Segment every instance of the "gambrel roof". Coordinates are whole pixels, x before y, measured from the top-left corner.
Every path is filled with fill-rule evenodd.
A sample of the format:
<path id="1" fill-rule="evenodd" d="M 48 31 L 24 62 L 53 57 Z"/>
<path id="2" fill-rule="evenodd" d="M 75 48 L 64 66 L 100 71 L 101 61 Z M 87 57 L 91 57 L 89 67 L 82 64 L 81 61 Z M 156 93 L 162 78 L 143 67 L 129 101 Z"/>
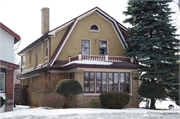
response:
<path id="1" fill-rule="evenodd" d="M 125 39 L 123 35 L 122 30 L 125 31 L 128 29 L 118 22 L 113 18 L 102 10 L 100 8 L 96 7 L 92 9 L 77 17 L 54 29 L 46 33 L 35 41 L 19 52 L 18 54 L 21 55 L 30 49 L 38 44 L 44 40 L 48 37 L 51 36 L 55 36 L 55 32 L 56 33 L 61 30 L 68 27 L 68 29 L 65 33 L 63 38 L 60 42 L 57 48 L 56 49 L 56 50 L 50 59 L 50 63 L 51 67 L 52 65 L 60 52 L 66 41 L 73 30 L 73 29 L 78 21 L 82 19 L 95 12 L 96 12 L 104 18 L 106 19 L 113 24 L 113 26 L 120 40 L 123 45 L 124 48 L 126 49 L 128 47 L 125 41 Z"/>
<path id="2" fill-rule="evenodd" d="M 74 27 L 75 27 L 77 22 L 82 19 L 86 17 L 95 12 L 102 16 L 102 17 L 106 19 L 110 22 L 111 22 L 115 30 L 117 35 L 118 35 L 119 39 L 122 44 L 125 50 L 128 47 L 125 41 L 125 39 L 123 35 L 121 30 L 125 30 L 125 31 L 127 30 L 124 26 L 119 23 L 113 18 L 102 10 L 100 8 L 96 7 L 94 8 L 79 16 L 64 24 L 48 32 L 47 34 L 51 36 L 55 36 L 55 32 L 56 33 L 61 30 L 67 27 L 68 27 L 68 28 L 65 33 L 64 36 L 60 42 L 54 53 L 50 59 L 49 64 L 48 66 L 52 66 L 55 61 L 57 58 L 62 49 L 71 33 L 72 32 Z"/>

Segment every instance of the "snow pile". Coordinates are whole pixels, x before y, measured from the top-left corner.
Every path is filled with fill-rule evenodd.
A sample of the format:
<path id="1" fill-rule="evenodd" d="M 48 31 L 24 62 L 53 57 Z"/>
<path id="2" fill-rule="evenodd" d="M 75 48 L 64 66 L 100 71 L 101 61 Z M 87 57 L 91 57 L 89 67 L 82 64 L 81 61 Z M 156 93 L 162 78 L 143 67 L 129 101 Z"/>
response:
<path id="1" fill-rule="evenodd" d="M 170 109 L 168 107 L 169 105 L 173 105 L 173 109 L 179 109 L 180 111 L 180 106 L 176 105 L 175 101 L 173 101 L 167 98 L 166 100 L 159 100 L 161 99 L 156 100 L 156 101 L 155 105 L 157 109 Z M 141 102 L 139 105 L 140 108 L 144 108 L 146 104 L 146 102 Z M 150 104 L 149 102 L 149 106 L 150 108 Z"/>
<path id="2" fill-rule="evenodd" d="M 42 107 L 36 108 L 29 108 L 25 106 L 17 106 L 15 109 L 15 111 L 9 112 L 5 112 L 0 114 L 0 119 L 35 119 L 33 118 L 42 119 L 48 119 L 46 118 L 55 119 L 85 119 L 93 119 L 91 118 L 98 119 L 121 119 L 119 118 L 126 119 L 144 119 L 144 118 L 148 119 L 152 118 L 153 119 L 155 118 L 160 119 L 176 119 L 180 118 L 180 110 L 153 110 L 137 108 L 116 109 L 102 109 L 84 108 L 80 108 L 60 109 L 46 109 Z"/>

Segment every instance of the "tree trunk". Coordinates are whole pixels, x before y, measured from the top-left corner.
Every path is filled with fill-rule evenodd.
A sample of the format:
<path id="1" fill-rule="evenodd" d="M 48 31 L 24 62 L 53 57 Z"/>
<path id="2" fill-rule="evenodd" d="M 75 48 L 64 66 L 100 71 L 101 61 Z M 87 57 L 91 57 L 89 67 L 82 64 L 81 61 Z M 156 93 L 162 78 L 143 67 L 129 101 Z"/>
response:
<path id="1" fill-rule="evenodd" d="M 151 109 L 156 109 L 155 104 L 155 100 L 156 102 L 155 98 L 151 98 L 150 110 Z"/>

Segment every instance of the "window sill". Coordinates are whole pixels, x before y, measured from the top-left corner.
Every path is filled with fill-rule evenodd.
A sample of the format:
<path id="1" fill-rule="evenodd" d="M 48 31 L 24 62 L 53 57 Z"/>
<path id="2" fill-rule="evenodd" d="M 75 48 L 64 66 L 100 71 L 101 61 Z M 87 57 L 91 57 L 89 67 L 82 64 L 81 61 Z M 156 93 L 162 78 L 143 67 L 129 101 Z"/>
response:
<path id="1" fill-rule="evenodd" d="M 47 59 L 47 55 L 46 57 L 43 58 L 46 59 Z"/>
<path id="2" fill-rule="evenodd" d="M 90 32 L 101 32 L 98 30 L 90 30 Z"/>
<path id="3" fill-rule="evenodd" d="M 84 96 L 100 96 L 101 93 L 83 93 Z M 132 93 L 129 93 L 130 96 L 133 96 Z"/>
<path id="4" fill-rule="evenodd" d="M 101 93 L 83 93 L 84 96 L 100 96 Z"/>

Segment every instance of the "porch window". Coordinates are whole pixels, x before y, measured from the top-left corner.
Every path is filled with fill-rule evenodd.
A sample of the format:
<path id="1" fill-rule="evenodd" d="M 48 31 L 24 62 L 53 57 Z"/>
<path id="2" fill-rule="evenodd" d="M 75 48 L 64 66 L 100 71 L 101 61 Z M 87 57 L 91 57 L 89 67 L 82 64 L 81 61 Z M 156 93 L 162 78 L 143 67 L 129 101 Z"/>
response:
<path id="1" fill-rule="evenodd" d="M 119 80 L 118 75 L 118 73 L 108 73 L 109 86 L 108 84 L 109 88 L 109 90 L 107 91 L 112 92 L 118 92 L 119 90 L 118 86 L 119 88 L 118 84 Z"/>
<path id="2" fill-rule="evenodd" d="M 85 72 L 84 75 L 84 92 L 87 93 L 95 93 L 112 92 L 126 92 L 130 93 L 130 73 L 126 72 L 121 73 L 117 72 L 95 72 L 97 73 L 91 72 Z M 96 73 L 96 77 L 95 75 Z"/>
<path id="3" fill-rule="evenodd" d="M 97 72 L 96 75 L 96 92 L 99 92 L 97 93 L 102 92 L 107 92 L 107 73 L 105 73 Z"/>
<path id="4" fill-rule="evenodd" d="M 84 92 L 88 92 L 87 93 L 89 92 L 91 93 L 95 92 L 95 73 L 93 72 L 85 72 L 84 75 Z"/>
<path id="5" fill-rule="evenodd" d="M 0 73 L 0 92 L 4 92 L 5 90 L 5 73 Z"/>
<path id="6" fill-rule="evenodd" d="M 90 55 L 90 41 L 88 40 L 81 40 L 81 47 L 82 55 Z"/>
<path id="7" fill-rule="evenodd" d="M 129 92 L 130 94 L 130 73 L 120 73 L 120 88 L 121 92 Z"/>
<path id="8" fill-rule="evenodd" d="M 105 55 L 107 52 L 107 41 L 99 41 L 99 55 Z"/>

